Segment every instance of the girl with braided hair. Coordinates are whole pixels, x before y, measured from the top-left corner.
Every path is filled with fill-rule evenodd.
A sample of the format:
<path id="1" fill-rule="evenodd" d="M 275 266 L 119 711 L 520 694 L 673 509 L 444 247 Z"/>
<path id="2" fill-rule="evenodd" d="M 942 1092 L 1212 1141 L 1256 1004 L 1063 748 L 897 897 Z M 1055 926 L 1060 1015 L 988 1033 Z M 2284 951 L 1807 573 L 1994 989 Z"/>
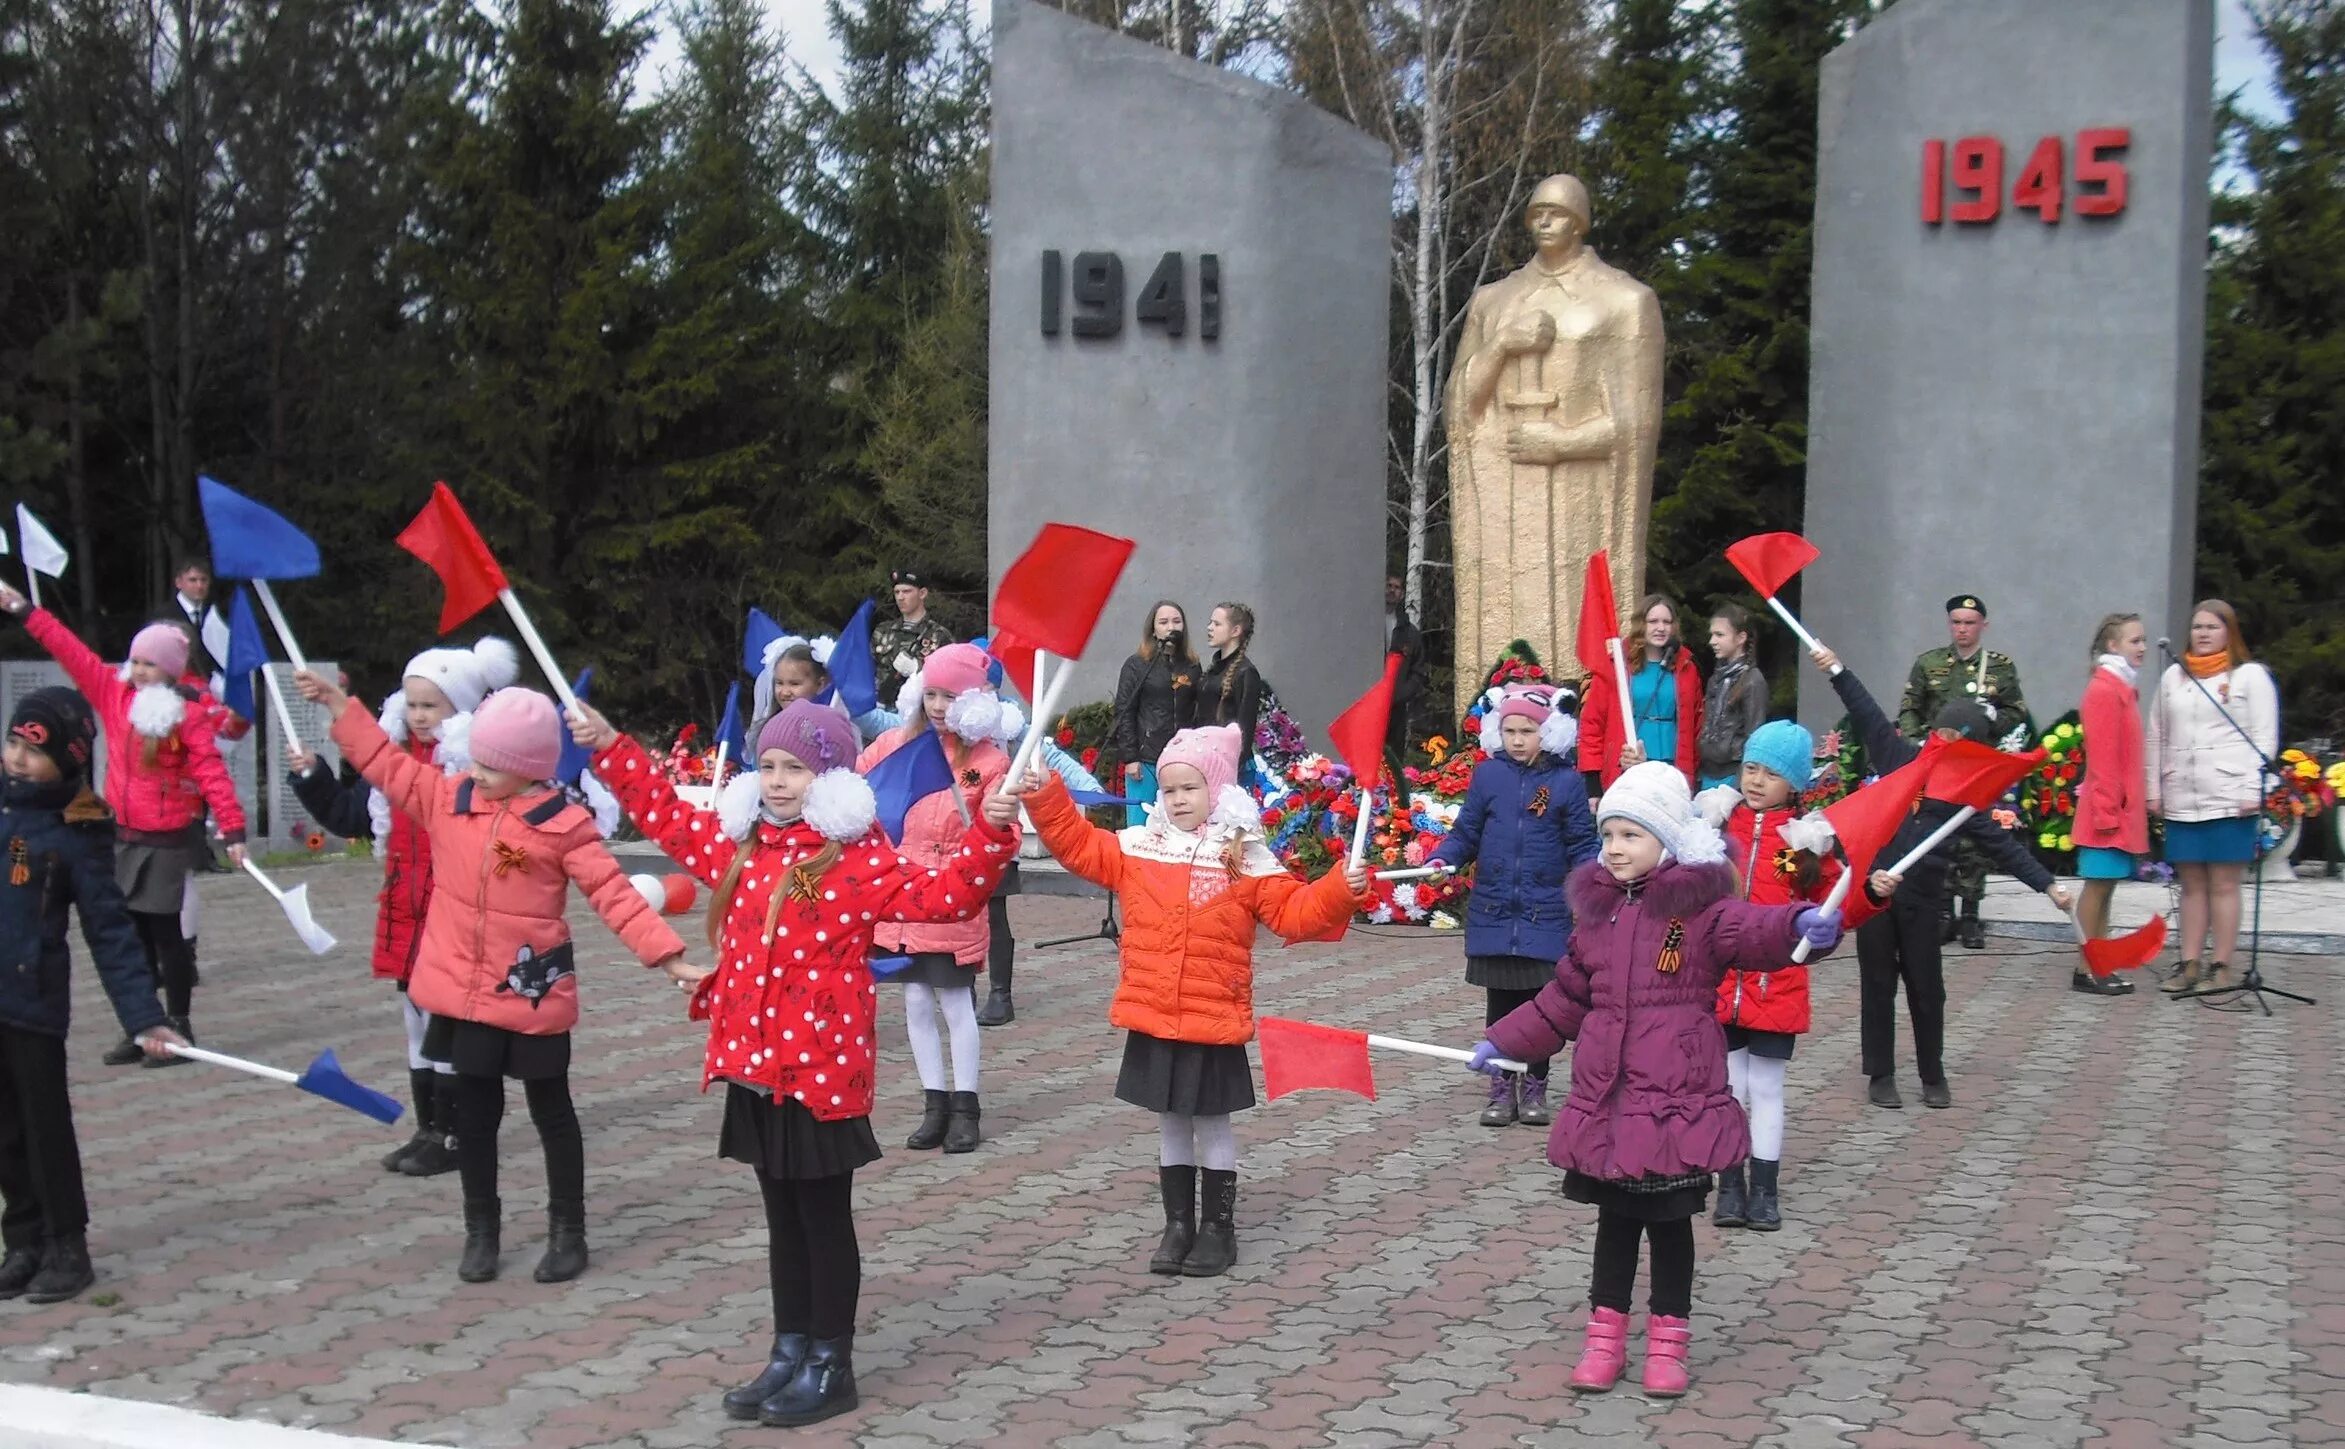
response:
<path id="1" fill-rule="evenodd" d="M 1247 656 L 1255 636 L 1256 614 L 1245 604 L 1226 601 L 1214 607 L 1207 628 L 1207 644 L 1215 651 L 1194 695 L 1193 714 L 1186 725 L 1201 728 L 1233 724 L 1240 730 L 1241 760 L 1251 760 L 1264 690 L 1262 676 Z"/>

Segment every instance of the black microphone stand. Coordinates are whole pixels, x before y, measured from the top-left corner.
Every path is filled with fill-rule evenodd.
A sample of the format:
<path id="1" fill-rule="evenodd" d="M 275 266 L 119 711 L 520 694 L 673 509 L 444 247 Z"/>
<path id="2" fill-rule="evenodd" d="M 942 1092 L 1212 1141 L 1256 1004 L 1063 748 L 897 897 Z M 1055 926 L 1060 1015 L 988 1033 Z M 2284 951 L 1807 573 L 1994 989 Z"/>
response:
<path id="1" fill-rule="evenodd" d="M 2260 972 L 2260 924 L 2264 882 L 2263 855 L 2261 848 L 2261 816 L 2265 782 L 2280 775 L 2276 763 L 2197 676 L 2186 668 L 2182 671 L 2222 719 L 2249 745 L 2259 762 L 2257 830 L 2258 851 L 2253 862 L 2255 876 L 2248 962 L 2240 981 L 2229 986 L 2199 987 L 2175 994 L 2176 1000 L 2221 997 L 2252 1001 L 2267 1016 L 2273 1014 L 2266 997 L 2275 996 L 2309 1006 L 2317 1004 L 2312 997 L 2265 985 Z M 2170 645 L 2161 640 L 2161 655 L 2170 665 L 2176 662 Z M 2166 736 L 2161 730 L 2161 747 Z"/>

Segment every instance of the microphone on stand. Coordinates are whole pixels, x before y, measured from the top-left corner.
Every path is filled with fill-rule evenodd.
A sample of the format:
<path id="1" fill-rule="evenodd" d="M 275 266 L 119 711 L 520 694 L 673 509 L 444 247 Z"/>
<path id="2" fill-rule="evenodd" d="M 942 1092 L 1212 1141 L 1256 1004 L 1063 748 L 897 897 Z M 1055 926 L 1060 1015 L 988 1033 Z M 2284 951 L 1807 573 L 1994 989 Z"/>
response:
<path id="1" fill-rule="evenodd" d="M 2170 638 L 2162 637 L 2157 640 L 2157 646 L 2162 656 L 2170 660 L 2173 658 Z"/>

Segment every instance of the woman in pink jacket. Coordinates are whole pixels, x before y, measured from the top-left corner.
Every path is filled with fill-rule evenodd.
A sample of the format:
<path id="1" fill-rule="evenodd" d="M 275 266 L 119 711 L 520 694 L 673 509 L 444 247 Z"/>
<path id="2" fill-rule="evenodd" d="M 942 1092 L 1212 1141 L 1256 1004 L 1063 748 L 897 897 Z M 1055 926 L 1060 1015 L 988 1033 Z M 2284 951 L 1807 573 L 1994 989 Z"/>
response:
<path id="1" fill-rule="evenodd" d="M 910 956 L 910 965 L 889 978 L 904 984 L 907 1030 L 924 1091 L 924 1117 L 905 1145 L 914 1150 L 974 1151 L 980 1141 L 980 1033 L 974 997 L 976 973 L 986 960 L 991 937 L 985 918 L 945 924 L 880 925 L 874 936 L 880 954 Z M 855 771 L 863 774 L 928 731 L 937 732 L 955 777 L 955 786 L 918 800 L 906 815 L 898 851 L 914 864 L 941 869 L 956 857 L 979 805 L 1005 775 L 1010 761 L 993 741 L 1002 726 L 1002 707 L 988 684 L 989 657 L 972 645 L 959 642 L 931 653 L 905 687 L 898 706 L 907 723 L 880 736 L 856 760 Z M 944 1048 L 935 1019 L 941 1011 L 950 1040 L 951 1074 L 948 1091 Z"/>
<path id="2" fill-rule="evenodd" d="M 682 962 L 683 943 L 633 888 L 605 846 L 590 814 L 545 783 L 558 767 L 563 729 L 553 701 L 535 691 L 507 688 L 489 695 L 472 717 L 469 772 L 453 777 L 392 743 L 372 714 L 323 677 L 305 671 L 296 676 L 300 691 L 335 719 L 332 736 L 346 759 L 397 808 L 424 825 L 432 854 L 433 888 L 409 986 L 410 1000 L 432 1015 L 423 1053 L 455 1065 L 457 1143 L 467 1238 L 458 1273 L 465 1282 L 487 1282 L 497 1275 L 501 1227 L 495 1146 L 505 1104 L 503 1077 L 520 1078 L 546 1156 L 550 1240 L 534 1274 L 538 1282 L 567 1281 L 586 1268 L 583 1143 L 567 1085 L 571 1031 L 579 1013 L 573 949 L 563 909 L 573 882 L 632 954 L 688 985 L 708 974 Z"/>
<path id="3" fill-rule="evenodd" d="M 2136 677 L 2148 650 L 2141 615 L 2125 613 L 2104 617 L 2093 638 L 2095 666 L 2078 711 L 2087 750 L 2073 831 L 2082 886 L 2078 918 L 2087 937 L 2106 936 L 2115 885 L 2134 876 L 2138 861 L 2150 848 L 2144 793 L 2144 730 Z M 2130 994 L 2134 988 L 2128 976 L 2094 977 L 2080 962 L 2071 979 L 2074 991 L 2100 995 Z"/>
<path id="4" fill-rule="evenodd" d="M 116 816 L 116 877 L 134 918 L 150 968 L 163 990 L 168 1025 L 192 1044 L 196 1039 L 189 1020 L 197 977 L 192 947 L 181 931 L 181 914 L 189 875 L 209 859 L 203 824 L 207 805 L 234 861 L 243 864 L 246 820 L 214 738 L 221 712 L 204 692 L 178 683 L 187 668 L 189 645 L 185 630 L 171 623 L 151 623 L 135 636 L 126 662 L 118 668 L 106 663 L 55 616 L 32 606 L 16 589 L 0 584 L 0 609 L 24 618 L 29 632 L 56 659 L 97 714 L 108 754 L 104 796 Z M 106 1054 L 107 1065 L 175 1065 L 187 1059 L 173 1056 L 149 1057 L 127 1039 Z"/>

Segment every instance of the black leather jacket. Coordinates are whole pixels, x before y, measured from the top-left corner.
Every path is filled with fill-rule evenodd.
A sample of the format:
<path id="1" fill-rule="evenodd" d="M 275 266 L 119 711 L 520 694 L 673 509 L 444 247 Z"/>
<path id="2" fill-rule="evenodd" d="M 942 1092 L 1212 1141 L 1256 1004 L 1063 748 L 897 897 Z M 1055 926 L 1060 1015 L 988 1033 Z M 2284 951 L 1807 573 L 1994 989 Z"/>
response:
<path id="1" fill-rule="evenodd" d="M 1153 661 L 1135 653 L 1124 662 L 1115 696 L 1113 721 L 1108 739 L 1108 754 L 1124 763 L 1153 764 L 1173 735 L 1192 715 L 1201 667 L 1182 648 L 1169 644 L 1159 647 Z"/>

